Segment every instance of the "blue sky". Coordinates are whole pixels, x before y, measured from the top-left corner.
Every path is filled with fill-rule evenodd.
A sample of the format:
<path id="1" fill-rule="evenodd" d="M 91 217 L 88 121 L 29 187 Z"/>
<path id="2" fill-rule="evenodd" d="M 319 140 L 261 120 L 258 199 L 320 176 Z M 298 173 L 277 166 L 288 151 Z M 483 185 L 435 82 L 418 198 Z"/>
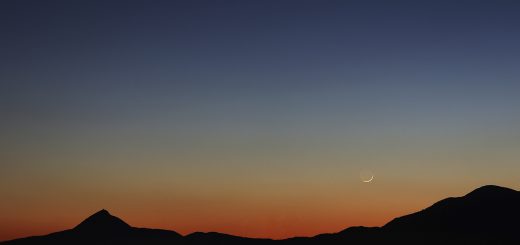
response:
<path id="1" fill-rule="evenodd" d="M 13 198 L 0 204 L 4 220 L 17 220 L 11 214 L 36 213 L 19 203 L 38 203 L 51 209 L 55 201 L 40 198 L 41 193 L 52 193 L 59 201 L 74 192 L 80 193 L 74 215 L 107 206 L 122 210 L 141 223 L 162 226 L 171 225 L 185 232 L 203 227 L 248 235 L 282 237 L 330 231 L 344 225 L 381 225 L 387 218 L 419 208 L 448 194 L 457 194 L 483 184 L 501 184 L 518 189 L 519 106 L 520 4 L 515 1 L 3 1 L 0 5 L 0 119 L 0 171 L 1 194 Z M 260 202 L 252 206 L 274 215 L 287 215 L 289 230 L 273 230 L 255 225 L 252 218 L 241 231 L 224 226 L 238 220 L 216 218 L 213 224 L 191 221 L 176 208 L 164 215 L 179 220 L 174 224 L 147 220 L 141 208 L 124 207 L 114 196 L 129 198 L 138 203 L 154 200 L 152 207 L 160 209 L 173 203 L 165 196 L 173 196 L 180 207 L 204 207 L 201 200 L 210 201 L 209 207 L 226 214 L 251 199 L 301 203 L 315 195 L 323 197 L 315 207 L 350 201 L 343 209 L 335 206 L 329 214 L 313 216 L 311 205 L 287 214 L 287 206 Z M 316 231 L 313 224 L 317 219 L 337 217 L 341 211 L 346 217 L 358 213 L 380 213 L 372 218 L 338 219 Z M 382 185 L 366 190 L 359 186 L 358 173 L 369 168 Z M 384 209 L 397 195 L 411 203 L 407 206 Z M 363 205 L 366 192 L 372 194 L 381 205 Z M 41 180 L 37 193 L 26 178 Z M 306 222 L 292 222 L 303 213 L 307 213 Z M 95 201 L 95 189 L 108 193 Z M 26 191 L 28 195 L 19 197 L 14 191 Z M 14 228 L 1 236 L 14 236 Z"/>

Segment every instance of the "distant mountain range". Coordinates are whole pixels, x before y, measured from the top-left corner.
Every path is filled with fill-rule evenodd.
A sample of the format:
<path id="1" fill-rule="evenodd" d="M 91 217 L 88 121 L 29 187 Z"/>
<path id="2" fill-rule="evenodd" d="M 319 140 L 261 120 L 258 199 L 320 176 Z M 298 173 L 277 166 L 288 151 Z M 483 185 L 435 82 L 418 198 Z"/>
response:
<path id="1" fill-rule="evenodd" d="M 452 197 L 442 200 L 423 210 L 415 213 L 396 218 L 382 227 L 351 227 L 337 233 L 323 234 L 312 237 L 299 237 L 280 240 L 246 238 L 213 232 L 208 233 L 198 232 L 183 236 L 173 231 L 132 227 L 120 219 L 111 215 L 107 210 L 102 210 L 92 215 L 72 229 L 41 236 L 36 236 L 1 242 L 2 245 L 19 245 L 106 244 L 137 244 L 156 245 L 169 244 L 173 245 L 192 244 L 284 244 L 292 245 L 299 244 L 392 244 L 520 244 L 520 192 L 499 186 L 488 185 L 479 188 L 461 197 Z"/>

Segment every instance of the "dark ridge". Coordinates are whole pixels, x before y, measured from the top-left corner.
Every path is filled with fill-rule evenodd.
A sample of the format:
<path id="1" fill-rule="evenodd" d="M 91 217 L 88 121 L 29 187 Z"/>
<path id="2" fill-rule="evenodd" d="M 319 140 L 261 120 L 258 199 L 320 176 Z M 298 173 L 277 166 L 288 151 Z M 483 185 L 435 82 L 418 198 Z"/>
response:
<path id="1" fill-rule="evenodd" d="M 107 210 L 104 209 L 97 212 L 86 219 L 78 225 L 73 229 L 74 231 L 85 232 L 104 232 L 102 233 L 110 232 L 114 232 L 128 230 L 132 227 L 119 218 L 111 215 Z"/>
<path id="2" fill-rule="evenodd" d="M 383 226 L 384 231 L 401 232 L 439 232 L 462 233 L 482 232 L 487 233 L 508 233 L 517 228 L 520 217 L 520 192 L 506 188 L 492 185 L 488 185 L 476 189 L 462 197 L 452 197 L 444 199 L 421 211 L 397 218 Z"/>
<path id="3" fill-rule="evenodd" d="M 225 244 L 229 245 L 236 244 L 264 244 L 267 242 L 271 242 L 274 240 L 268 239 L 262 239 L 242 237 L 238 236 L 221 233 L 215 232 L 195 232 L 185 236 L 184 242 L 187 244 Z"/>
<path id="4" fill-rule="evenodd" d="M 518 191 L 509 188 L 493 185 L 487 185 L 478 188 L 465 195 L 464 197 L 473 198 L 477 197 L 488 198 L 499 198 L 502 196 L 514 195 L 518 193 Z"/>
<path id="5" fill-rule="evenodd" d="M 341 231 L 337 233 L 321 234 L 313 237 L 313 240 L 319 241 L 326 244 L 339 244 L 346 243 L 350 244 L 360 240 L 372 242 L 378 237 L 379 232 L 381 228 L 379 227 L 369 227 L 357 226 L 355 227 L 350 227 Z"/>
<path id="6" fill-rule="evenodd" d="M 517 235 L 520 222 L 520 192 L 507 188 L 492 185 L 488 185 L 476 189 L 461 197 L 452 197 L 444 199 L 421 211 L 394 219 L 382 227 L 351 227 L 337 233 L 323 234 L 312 237 L 298 237 L 280 240 L 248 238 L 214 232 L 194 232 L 184 237 L 173 231 L 132 227 L 120 219 L 111 215 L 107 210 L 102 210 L 92 215 L 71 230 L 67 230 L 47 235 L 17 239 L 0 243 L 4 245 L 92 245 L 96 244 L 159 245 L 223 244 L 232 245 L 270 244 L 301 245 L 334 245 L 347 244 L 352 245 L 361 244 L 365 245 L 380 244 L 432 244 L 520 244 L 520 236 Z"/>
<path id="7" fill-rule="evenodd" d="M 215 232 L 194 232 L 187 235 L 185 236 L 188 237 L 192 238 L 205 237 L 218 237 L 235 238 L 241 238 L 241 237 L 233 235 L 223 233 Z"/>

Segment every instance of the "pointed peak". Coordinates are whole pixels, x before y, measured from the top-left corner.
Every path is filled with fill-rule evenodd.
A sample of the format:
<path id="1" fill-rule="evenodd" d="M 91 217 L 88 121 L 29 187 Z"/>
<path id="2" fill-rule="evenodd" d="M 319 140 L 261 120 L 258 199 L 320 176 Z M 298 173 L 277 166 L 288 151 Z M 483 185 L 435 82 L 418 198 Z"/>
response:
<path id="1" fill-rule="evenodd" d="M 74 228 L 74 230 L 87 231 L 109 231 L 124 230 L 130 228 L 130 226 L 122 220 L 117 217 L 112 216 L 107 210 L 103 209 L 90 216 Z"/>
<path id="2" fill-rule="evenodd" d="M 92 215 L 91 214 L 91 218 L 93 216 L 113 216 L 105 209 L 103 209 L 97 212 Z"/>

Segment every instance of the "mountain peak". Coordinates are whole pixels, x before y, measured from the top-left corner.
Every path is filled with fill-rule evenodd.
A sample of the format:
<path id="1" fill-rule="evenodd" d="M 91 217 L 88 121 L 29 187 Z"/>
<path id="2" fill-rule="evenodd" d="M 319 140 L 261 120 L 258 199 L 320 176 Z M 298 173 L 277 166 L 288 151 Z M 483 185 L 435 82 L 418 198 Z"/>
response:
<path id="1" fill-rule="evenodd" d="M 509 188 L 508 188 L 495 185 L 486 185 L 476 189 L 465 195 L 465 197 L 488 197 L 492 198 L 493 197 L 512 194 L 516 194 L 518 192 L 514 190 Z"/>
<path id="2" fill-rule="evenodd" d="M 506 231 L 508 232 L 517 227 L 516 223 L 520 218 L 520 212 L 517 211 L 520 204 L 520 192 L 507 188 L 494 185 L 486 185 L 476 189 L 461 197 L 452 197 L 444 199 L 421 211 L 411 214 L 396 218 L 383 226 L 384 229 L 393 231 L 448 232 L 502 232 Z"/>
<path id="3" fill-rule="evenodd" d="M 90 216 L 111 216 L 111 214 L 105 209 L 103 209 L 97 212 Z"/>
<path id="4" fill-rule="evenodd" d="M 101 231 L 105 232 L 112 231 L 118 231 L 125 230 L 131 228 L 127 223 L 117 217 L 112 216 L 107 210 L 103 209 L 90 216 L 74 228 L 74 230 L 81 231 L 88 231 L 86 232 L 94 231 L 98 232 Z"/>

